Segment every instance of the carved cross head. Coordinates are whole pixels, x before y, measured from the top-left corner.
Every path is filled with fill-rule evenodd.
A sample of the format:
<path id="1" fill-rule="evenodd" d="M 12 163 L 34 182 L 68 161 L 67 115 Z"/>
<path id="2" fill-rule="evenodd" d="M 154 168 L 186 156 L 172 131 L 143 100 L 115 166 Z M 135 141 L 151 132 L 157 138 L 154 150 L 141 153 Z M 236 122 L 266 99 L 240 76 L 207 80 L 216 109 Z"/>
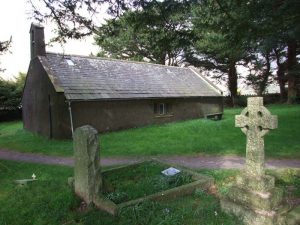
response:
<path id="1" fill-rule="evenodd" d="M 271 115 L 271 114 L 263 105 L 263 98 L 261 97 L 249 97 L 247 100 L 247 106 L 241 113 L 241 115 L 237 115 L 235 118 L 235 127 L 240 127 L 243 133 L 247 135 L 250 132 L 257 135 L 258 136 L 262 137 L 266 134 L 272 129 L 276 129 L 278 125 L 278 121 L 277 116 Z"/>

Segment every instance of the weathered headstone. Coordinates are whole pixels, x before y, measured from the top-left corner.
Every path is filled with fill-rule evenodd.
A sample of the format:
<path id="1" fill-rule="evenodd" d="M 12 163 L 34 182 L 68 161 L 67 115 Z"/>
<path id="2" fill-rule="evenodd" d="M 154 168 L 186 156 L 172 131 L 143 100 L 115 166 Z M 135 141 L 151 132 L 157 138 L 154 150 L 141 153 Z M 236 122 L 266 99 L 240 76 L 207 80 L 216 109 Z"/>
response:
<path id="1" fill-rule="evenodd" d="M 80 197 L 88 204 L 92 203 L 95 198 L 101 193 L 102 185 L 102 180 L 100 162 L 100 155 L 97 131 L 93 127 L 86 125 L 76 129 L 74 133 L 74 156 L 75 160 L 74 175 L 74 179 L 75 193 Z"/>
<path id="2" fill-rule="evenodd" d="M 229 190 L 226 196 L 221 199 L 221 206 L 224 211 L 234 214 L 242 218 L 245 224 L 258 225 L 266 225 L 283 224 L 278 221 L 282 221 L 281 214 L 278 210 L 282 199 L 283 193 L 281 189 L 275 187 L 275 181 L 274 177 L 265 174 L 264 143 L 264 137 L 269 131 L 269 130 L 277 128 L 277 116 L 272 116 L 268 110 L 263 105 L 263 98 L 259 97 L 255 97 L 251 98 L 248 98 L 248 106 L 242 111 L 241 115 L 236 116 L 235 126 L 241 128 L 243 132 L 247 136 L 246 157 L 246 164 L 244 170 L 241 175 L 236 178 L 236 182 Z"/>
<path id="3" fill-rule="evenodd" d="M 264 136 L 268 133 L 270 129 L 274 129 L 277 128 L 277 116 L 272 116 L 268 110 L 263 106 L 263 98 L 257 97 L 259 98 L 248 98 L 248 107 L 242 111 L 241 115 L 236 115 L 235 126 L 241 128 L 243 132 L 247 136 L 246 157 L 246 172 L 251 176 L 265 176 L 264 165 L 265 161 L 264 156 Z"/>

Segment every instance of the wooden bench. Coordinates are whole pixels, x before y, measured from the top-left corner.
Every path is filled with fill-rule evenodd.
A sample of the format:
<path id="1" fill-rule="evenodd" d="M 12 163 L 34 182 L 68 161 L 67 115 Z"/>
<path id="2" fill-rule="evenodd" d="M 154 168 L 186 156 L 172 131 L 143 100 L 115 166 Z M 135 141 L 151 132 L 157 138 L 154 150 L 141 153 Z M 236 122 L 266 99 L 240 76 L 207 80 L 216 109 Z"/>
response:
<path id="1" fill-rule="evenodd" d="M 206 114 L 205 117 L 206 119 L 217 120 L 221 120 L 222 118 L 223 113 L 215 113 L 211 114 Z"/>

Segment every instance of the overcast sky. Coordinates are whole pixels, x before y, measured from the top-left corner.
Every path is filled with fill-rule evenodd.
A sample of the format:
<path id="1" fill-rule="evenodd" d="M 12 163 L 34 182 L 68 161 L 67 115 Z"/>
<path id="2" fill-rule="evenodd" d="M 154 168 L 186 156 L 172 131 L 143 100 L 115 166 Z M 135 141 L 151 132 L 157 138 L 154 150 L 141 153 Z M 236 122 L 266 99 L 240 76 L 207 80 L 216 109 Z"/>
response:
<path id="1" fill-rule="evenodd" d="M 4 55 L 0 56 L 0 68 L 6 69 L 6 72 L 0 73 L 0 77 L 7 79 L 13 78 L 15 76 L 20 72 L 25 72 L 26 74 L 29 65 L 30 57 L 30 50 L 29 33 L 30 25 L 33 21 L 30 17 L 30 7 L 26 0 L 2 0 L 0 4 L 0 41 L 4 41 L 9 39 L 12 35 L 12 45 L 9 52 Z M 47 46 L 45 50 L 53 52 L 64 52 L 68 54 L 89 55 L 91 52 L 95 54 L 98 50 L 98 47 L 93 44 L 93 37 L 90 37 L 83 41 L 68 41 L 63 49 L 58 43 L 52 47 Z M 51 24 L 43 24 L 45 27 L 45 38 L 46 44 L 54 36 L 52 31 L 53 27 Z"/>

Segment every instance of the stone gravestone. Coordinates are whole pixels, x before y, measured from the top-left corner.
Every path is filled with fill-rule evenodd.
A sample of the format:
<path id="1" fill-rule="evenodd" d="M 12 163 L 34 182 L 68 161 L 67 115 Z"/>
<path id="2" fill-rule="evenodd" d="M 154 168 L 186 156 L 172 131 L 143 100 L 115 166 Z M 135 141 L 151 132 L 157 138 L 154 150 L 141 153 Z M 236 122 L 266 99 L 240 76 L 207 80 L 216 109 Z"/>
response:
<path id="1" fill-rule="evenodd" d="M 94 128 L 89 125 L 85 125 L 76 129 L 74 133 L 74 156 L 75 160 L 74 175 L 74 179 L 75 193 L 80 197 L 88 204 L 92 203 L 97 196 L 101 194 L 102 184 L 102 180 L 100 164 L 100 155 L 98 139 L 98 132 Z"/>
<path id="2" fill-rule="evenodd" d="M 242 111 L 241 115 L 237 115 L 235 119 L 235 126 L 241 128 L 242 132 L 247 136 L 246 155 L 246 165 L 240 176 L 237 176 L 236 181 L 233 186 L 231 186 L 226 196 L 221 199 L 221 207 L 226 212 L 232 213 L 243 219 L 245 224 L 258 225 L 265 225 L 282 224 L 281 213 L 278 212 L 279 206 L 282 200 L 283 193 L 281 189 L 275 187 L 275 178 L 265 174 L 264 136 L 272 129 L 277 128 L 277 116 L 273 116 L 263 105 L 263 97 L 253 97 L 248 99 L 247 107 Z"/>

